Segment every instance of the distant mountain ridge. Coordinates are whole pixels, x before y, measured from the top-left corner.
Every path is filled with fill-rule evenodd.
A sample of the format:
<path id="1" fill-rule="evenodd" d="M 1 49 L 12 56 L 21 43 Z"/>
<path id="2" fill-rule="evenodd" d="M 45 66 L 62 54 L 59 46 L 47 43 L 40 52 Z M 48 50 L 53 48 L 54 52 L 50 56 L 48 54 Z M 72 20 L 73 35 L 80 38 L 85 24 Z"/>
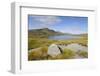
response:
<path id="1" fill-rule="evenodd" d="M 59 35 L 63 34 L 63 33 L 52 30 L 47 28 L 42 28 L 44 29 L 34 29 L 28 30 L 28 36 L 30 37 L 34 37 L 32 36 L 43 38 L 53 35 Z"/>
<path id="2" fill-rule="evenodd" d="M 34 29 L 28 30 L 28 37 L 33 37 L 44 38 L 48 38 L 49 36 L 60 35 L 73 35 L 74 36 L 76 34 L 64 33 L 60 32 L 52 30 L 53 29 L 43 28 L 41 29 Z M 75 36 L 87 36 L 87 34 L 78 34 Z"/>

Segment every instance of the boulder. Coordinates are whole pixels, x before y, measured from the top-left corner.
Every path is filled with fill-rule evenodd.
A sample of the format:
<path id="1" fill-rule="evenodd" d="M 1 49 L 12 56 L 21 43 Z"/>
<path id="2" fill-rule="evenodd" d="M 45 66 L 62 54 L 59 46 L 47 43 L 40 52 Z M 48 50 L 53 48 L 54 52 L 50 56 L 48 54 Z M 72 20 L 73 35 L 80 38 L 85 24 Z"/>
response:
<path id="1" fill-rule="evenodd" d="M 56 44 L 51 44 L 48 48 L 48 55 L 52 56 L 53 57 L 57 56 L 57 55 L 61 54 L 60 50 Z"/>

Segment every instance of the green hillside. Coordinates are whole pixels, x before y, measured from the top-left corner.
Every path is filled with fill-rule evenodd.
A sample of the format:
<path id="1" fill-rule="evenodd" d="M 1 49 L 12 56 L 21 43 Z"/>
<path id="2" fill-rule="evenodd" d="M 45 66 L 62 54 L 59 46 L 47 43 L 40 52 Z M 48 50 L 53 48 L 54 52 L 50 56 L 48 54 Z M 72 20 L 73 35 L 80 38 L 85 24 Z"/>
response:
<path id="1" fill-rule="evenodd" d="M 37 38 L 35 37 L 42 38 L 48 38 L 48 36 L 58 35 L 62 35 L 64 33 L 58 32 L 57 32 L 53 30 L 46 28 L 42 28 L 44 29 L 36 29 L 28 30 L 28 34 L 29 38 L 35 38 L 33 37 Z"/>

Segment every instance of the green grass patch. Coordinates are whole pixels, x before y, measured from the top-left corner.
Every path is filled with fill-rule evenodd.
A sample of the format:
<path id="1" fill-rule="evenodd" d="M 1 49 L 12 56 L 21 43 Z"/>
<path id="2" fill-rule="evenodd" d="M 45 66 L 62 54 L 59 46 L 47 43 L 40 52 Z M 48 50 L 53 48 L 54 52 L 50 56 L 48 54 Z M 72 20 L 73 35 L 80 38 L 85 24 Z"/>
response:
<path id="1" fill-rule="evenodd" d="M 80 54 L 78 55 L 84 58 L 88 58 L 88 52 L 86 51 L 81 51 L 77 54 Z"/>

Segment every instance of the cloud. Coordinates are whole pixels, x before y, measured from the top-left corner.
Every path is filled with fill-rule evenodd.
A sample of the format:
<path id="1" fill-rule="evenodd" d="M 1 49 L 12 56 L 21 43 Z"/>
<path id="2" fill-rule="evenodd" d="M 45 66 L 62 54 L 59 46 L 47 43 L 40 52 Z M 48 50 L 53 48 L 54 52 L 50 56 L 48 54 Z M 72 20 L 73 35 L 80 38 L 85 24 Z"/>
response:
<path id="1" fill-rule="evenodd" d="M 61 22 L 61 19 L 59 17 L 55 16 L 32 16 L 33 20 L 32 19 L 33 22 L 32 21 L 33 25 L 34 28 L 34 25 L 36 26 L 37 24 L 38 28 L 46 28 L 50 26 L 55 25 L 57 23 Z M 34 24 L 34 21 L 36 23 Z"/>
<path id="2" fill-rule="evenodd" d="M 86 29 L 83 27 L 75 25 L 76 26 L 71 26 L 71 27 L 69 26 L 65 26 L 65 28 L 61 29 L 61 32 L 65 33 L 66 31 L 66 33 L 77 34 L 87 33 L 87 29 Z"/>

